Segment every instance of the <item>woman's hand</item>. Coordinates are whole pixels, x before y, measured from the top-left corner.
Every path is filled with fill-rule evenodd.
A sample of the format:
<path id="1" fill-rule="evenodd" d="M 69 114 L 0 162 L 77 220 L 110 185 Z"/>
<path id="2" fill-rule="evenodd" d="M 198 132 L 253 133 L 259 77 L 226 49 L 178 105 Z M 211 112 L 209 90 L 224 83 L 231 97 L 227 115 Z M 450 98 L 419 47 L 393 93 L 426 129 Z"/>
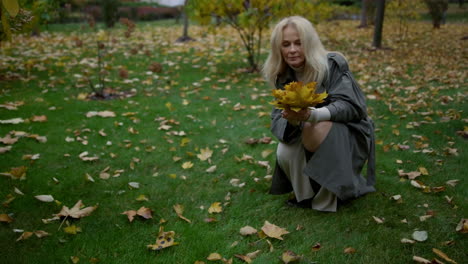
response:
<path id="1" fill-rule="evenodd" d="M 282 117 L 286 119 L 291 123 L 296 125 L 302 121 L 307 121 L 311 113 L 310 109 L 306 108 L 304 108 L 297 112 L 294 111 L 289 108 L 285 108 L 282 113 Z"/>

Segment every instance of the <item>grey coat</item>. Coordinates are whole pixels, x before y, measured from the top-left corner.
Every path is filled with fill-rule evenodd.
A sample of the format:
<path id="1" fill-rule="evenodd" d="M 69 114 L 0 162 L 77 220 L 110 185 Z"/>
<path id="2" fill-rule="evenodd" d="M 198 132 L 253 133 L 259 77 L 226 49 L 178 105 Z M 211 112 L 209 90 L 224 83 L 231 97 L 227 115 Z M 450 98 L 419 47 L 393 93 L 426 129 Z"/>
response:
<path id="1" fill-rule="evenodd" d="M 307 162 L 304 172 L 308 177 L 335 194 L 339 199 L 344 200 L 355 198 L 375 190 L 375 151 L 374 128 L 373 122 L 367 115 L 365 97 L 350 71 L 346 60 L 338 53 L 328 53 L 329 72 L 327 80 L 318 88 L 317 92 L 327 91 L 328 95 L 326 101 L 316 107 L 326 107 L 330 111 L 333 124 L 329 133 L 316 152 Z M 301 127 L 292 125 L 282 118 L 280 109 L 273 109 L 271 116 L 272 120 L 271 129 L 274 136 L 284 143 L 292 143 L 301 140 Z M 284 194 L 292 191 L 292 187 L 287 177 L 276 162 L 270 193 L 275 194 Z M 286 73 L 278 77 L 276 83 L 276 89 L 284 89 L 285 85 L 292 81 L 296 81 L 294 71 L 289 68 Z M 360 174 L 367 160 L 367 180 Z"/>

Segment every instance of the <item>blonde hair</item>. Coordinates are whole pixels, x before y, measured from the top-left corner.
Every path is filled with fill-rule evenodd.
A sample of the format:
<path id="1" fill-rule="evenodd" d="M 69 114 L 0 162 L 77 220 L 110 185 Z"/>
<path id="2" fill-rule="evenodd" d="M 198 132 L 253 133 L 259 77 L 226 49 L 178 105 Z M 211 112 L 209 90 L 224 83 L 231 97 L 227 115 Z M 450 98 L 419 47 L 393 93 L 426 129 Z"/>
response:
<path id="1" fill-rule="evenodd" d="M 326 78 L 328 73 L 328 64 L 327 56 L 328 52 L 324 47 L 318 35 L 311 22 L 300 16 L 291 16 L 283 19 L 275 26 L 272 32 L 270 41 L 271 45 L 271 49 L 268 57 L 263 66 L 262 72 L 266 80 L 274 87 L 277 76 L 285 72 L 288 66 L 281 55 L 281 44 L 283 40 L 283 30 L 288 26 L 293 26 L 298 32 L 301 42 L 302 48 L 304 53 L 305 61 L 303 76 L 304 82 L 308 83 L 313 81 L 317 82 L 317 87 L 319 87 Z"/>

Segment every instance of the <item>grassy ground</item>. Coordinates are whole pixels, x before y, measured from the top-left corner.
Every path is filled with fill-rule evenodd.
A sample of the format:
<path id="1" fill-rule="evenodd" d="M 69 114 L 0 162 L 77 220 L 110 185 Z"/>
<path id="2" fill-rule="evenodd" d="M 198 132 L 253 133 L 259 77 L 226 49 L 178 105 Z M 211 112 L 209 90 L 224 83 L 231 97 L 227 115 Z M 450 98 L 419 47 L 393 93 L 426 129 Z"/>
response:
<path id="1" fill-rule="evenodd" d="M 327 48 L 342 51 L 349 59 L 351 67 L 368 97 L 369 112 L 376 124 L 377 150 L 377 191 L 345 205 L 333 214 L 290 208 L 283 203 L 288 197 L 267 195 L 276 144 L 245 144 L 247 139 L 269 137 L 270 90 L 258 74 L 244 74 L 240 69 L 245 66 L 239 41 L 233 31 L 221 28 L 214 32 L 192 26 L 189 33 L 198 41 L 187 44 L 173 44 L 182 31 L 179 26 L 158 26 L 142 23 L 130 39 L 125 38 L 121 28 L 112 32 L 114 40 L 107 43 L 108 85 L 118 91 L 132 91 L 132 97 L 110 100 L 82 100 L 89 89 L 78 81 L 86 68 L 95 73 L 95 38 L 89 29 L 74 30 L 58 29 L 36 38 L 18 38 L 16 42 L 2 45 L 0 104 L 23 101 L 16 111 L 0 107 L 1 121 L 19 117 L 28 121 L 18 124 L 0 124 L 0 138 L 18 131 L 47 137 L 47 142 L 41 143 L 33 138 L 21 137 L 8 152 L 1 154 L 0 172 L 23 166 L 28 169 L 24 180 L 0 177 L 1 214 L 8 214 L 14 221 L 0 223 L 0 244 L 2 263 L 66 263 L 79 258 L 79 263 L 191 263 L 198 261 L 214 264 L 206 258 L 215 252 L 237 264 L 243 262 L 234 256 L 262 250 L 252 263 L 280 263 L 280 255 L 288 249 L 304 257 L 299 263 L 411 263 L 413 256 L 443 260 L 432 251 L 436 247 L 458 263 L 466 262 L 467 235 L 456 231 L 457 224 L 467 216 L 466 141 L 460 134 L 466 129 L 466 44 L 460 39 L 467 30 L 466 24 L 444 26 L 440 31 L 433 31 L 428 23 L 412 23 L 408 35 L 403 36 L 387 25 L 384 38 L 387 49 L 376 51 L 369 48 L 373 29 L 357 30 L 357 23 L 334 21 L 317 27 Z M 72 206 L 80 199 L 87 206 L 99 205 L 90 216 L 45 224 L 40 220 L 50 218 L 64 206 Z M 260 230 L 266 220 L 289 231 L 283 240 L 240 235 L 239 229 L 248 225 Z M 158 251 L 149 251 L 146 246 L 155 243 L 160 225 L 167 231 L 174 231 L 177 245 Z M 143 206 L 153 210 L 153 218 L 146 220 L 140 217 L 131 222 L 121 212 L 138 209 Z M 427 186 L 426 192 L 411 185 L 406 176 L 399 176 L 398 170 L 425 173 L 417 178 Z M 404 245 L 400 239 L 411 239 L 415 230 L 429 232 L 428 240 Z M 33 237 L 18 241 L 21 233 L 43 230 L 51 234 L 43 238 Z M 88 111 L 114 111 L 115 118 L 86 117 Z M 211 159 L 203 161 L 196 156 L 206 147 L 213 151 Z M 179 218 L 173 208 L 177 203 L 185 207 L 183 214 L 191 223 Z M 162 63 L 163 70 L 159 73 L 150 72 L 147 67 L 154 62 Z M 83 162 L 78 156 L 85 151 L 100 160 Z M 52 194 L 56 202 L 44 203 L 33 197 Z M 208 209 L 215 202 L 221 203 L 222 212 L 209 214 Z M 66 225 L 81 227 L 81 231 L 75 235 L 64 232 Z M 47 122 L 33 122 L 33 116 L 47 115 Z M 26 154 L 41 154 L 37 160 L 23 159 Z M 100 174 L 108 167 L 109 179 L 101 179 Z M 118 77 L 120 67 L 129 74 L 126 78 Z M 402 203 L 390 199 L 395 195 L 402 195 Z M 236 179 L 245 184 L 241 187 L 231 184 Z M 448 185 L 448 180 L 459 180 L 457 186 Z M 190 161 L 194 167 L 185 169 L 181 166 Z M 346 248 L 354 248 L 356 253 L 343 253 Z M 130 187 L 131 182 L 139 182 L 139 188 Z M 423 222 L 420 216 L 432 215 Z M 213 173 L 205 170 L 215 165 Z M 137 201 L 142 194 L 147 200 Z M 319 250 L 312 249 L 319 242 Z"/>

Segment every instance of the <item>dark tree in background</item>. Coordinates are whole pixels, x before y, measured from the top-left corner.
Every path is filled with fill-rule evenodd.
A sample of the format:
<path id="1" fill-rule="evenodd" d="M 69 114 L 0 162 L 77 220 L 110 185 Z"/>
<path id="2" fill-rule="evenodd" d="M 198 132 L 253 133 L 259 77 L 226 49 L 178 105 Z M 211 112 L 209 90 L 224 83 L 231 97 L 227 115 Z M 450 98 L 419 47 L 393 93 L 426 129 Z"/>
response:
<path id="1" fill-rule="evenodd" d="M 431 16 L 434 30 L 440 28 L 441 23 L 444 21 L 446 10 L 447 12 L 448 6 L 448 0 L 426 0 L 423 2 L 425 2 L 429 10 Z"/>
<path id="2" fill-rule="evenodd" d="M 375 14 L 375 4 L 373 0 L 361 0 L 361 9 L 360 20 L 360 24 L 357 28 L 365 28 L 370 24 L 374 24 Z"/>
<path id="3" fill-rule="evenodd" d="M 385 6 L 385 0 L 377 0 L 376 7 L 376 19 L 375 23 L 374 32 L 373 42 L 372 46 L 376 48 L 381 48 L 382 36 L 384 18 Z"/>
<path id="4" fill-rule="evenodd" d="M 118 10 L 120 1 L 118 0 L 101 0 L 100 3 L 102 10 L 103 14 L 104 22 L 107 28 L 109 28 L 113 27 L 118 20 Z"/>

